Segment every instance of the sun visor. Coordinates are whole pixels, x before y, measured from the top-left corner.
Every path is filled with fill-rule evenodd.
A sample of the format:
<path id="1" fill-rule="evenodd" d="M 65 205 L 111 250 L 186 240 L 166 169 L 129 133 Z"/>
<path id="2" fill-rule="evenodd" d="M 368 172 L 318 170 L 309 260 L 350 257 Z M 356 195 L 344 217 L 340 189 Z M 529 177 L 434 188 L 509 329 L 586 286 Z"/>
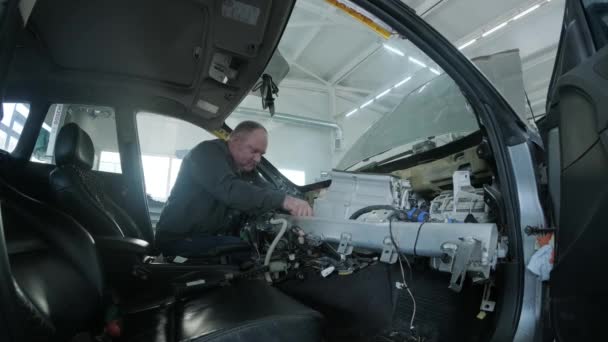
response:
<path id="1" fill-rule="evenodd" d="M 496 53 L 490 55 L 473 58 L 472 61 L 492 83 L 500 92 L 519 116 L 525 121 L 526 115 L 526 98 L 524 85 L 521 59 L 519 50 L 515 49 Z"/>
<path id="2" fill-rule="evenodd" d="M 46 48 L 53 62 L 61 68 L 83 72 L 93 72 L 162 82 L 180 86 L 193 86 L 199 73 L 199 65 L 205 61 L 206 57 L 201 51 L 209 25 L 208 11 L 200 4 L 194 1 L 171 1 L 170 7 L 165 0 L 121 0 L 87 1 L 85 6 L 82 1 L 68 0 L 38 0 L 31 14 L 28 26 L 34 30 Z"/>
<path id="3" fill-rule="evenodd" d="M 21 0 L 19 3 L 19 8 L 22 18 L 24 25 L 24 27 L 27 23 L 33 9 L 36 3 L 36 0 Z"/>

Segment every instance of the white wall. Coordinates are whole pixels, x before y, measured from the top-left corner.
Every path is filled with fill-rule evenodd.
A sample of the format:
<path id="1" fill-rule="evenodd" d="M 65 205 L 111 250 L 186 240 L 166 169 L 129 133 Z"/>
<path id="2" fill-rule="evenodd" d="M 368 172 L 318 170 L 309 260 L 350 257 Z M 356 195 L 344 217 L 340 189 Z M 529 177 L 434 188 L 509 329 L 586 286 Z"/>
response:
<path id="1" fill-rule="evenodd" d="M 243 120 L 254 120 L 265 126 L 269 132 L 269 145 L 266 157 L 278 168 L 305 172 L 306 183 L 310 183 L 319 178 L 322 171 L 329 171 L 332 166 L 332 128 L 314 127 L 298 124 L 282 122 L 258 115 L 252 116 L 233 114 L 228 118 L 227 123 L 230 127 L 234 127 Z M 175 151 L 184 149 L 189 150 L 202 141 L 216 138 L 214 136 L 200 128 L 180 120 L 160 116 L 153 114 L 139 114 L 137 121 L 142 154 L 175 156 Z"/>
<path id="2" fill-rule="evenodd" d="M 181 120 L 148 113 L 140 113 L 137 117 L 138 132 L 142 154 L 157 154 L 171 156 L 175 156 L 176 150 L 191 149 L 199 143 L 206 140 L 215 139 L 216 137 L 197 126 Z"/>
<path id="3" fill-rule="evenodd" d="M 275 108 L 276 112 L 287 113 L 293 115 L 303 116 L 317 119 L 326 120 L 330 119 L 328 108 L 329 108 L 329 100 L 327 94 L 315 91 L 304 91 L 292 88 L 279 86 L 280 90 L 278 96 L 275 100 Z M 250 108 L 260 110 L 262 109 L 262 99 L 258 96 L 248 95 L 238 107 Z"/>

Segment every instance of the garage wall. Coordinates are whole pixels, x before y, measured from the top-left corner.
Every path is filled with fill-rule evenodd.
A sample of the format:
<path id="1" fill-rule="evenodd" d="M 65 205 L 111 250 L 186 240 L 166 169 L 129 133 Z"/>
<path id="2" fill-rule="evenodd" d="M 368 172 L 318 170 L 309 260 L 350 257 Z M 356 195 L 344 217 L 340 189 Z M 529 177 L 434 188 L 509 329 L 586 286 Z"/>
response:
<path id="1" fill-rule="evenodd" d="M 140 143 L 142 154 L 160 155 L 175 156 L 176 150 L 189 150 L 201 142 L 206 140 L 215 139 L 216 137 L 199 127 L 185 122 L 181 120 L 160 116 L 156 114 L 139 113 L 137 119 Z"/>
<path id="2" fill-rule="evenodd" d="M 276 111 L 301 116 L 324 120 L 329 120 L 329 116 L 327 111 L 328 107 L 328 98 L 327 93 L 323 93 L 315 91 L 304 91 L 301 89 L 296 89 L 281 85 L 279 85 L 280 90 L 278 96 L 275 100 L 275 107 Z M 262 104 L 260 96 L 248 95 L 239 106 L 241 108 L 252 108 L 258 110 L 262 110 Z"/>

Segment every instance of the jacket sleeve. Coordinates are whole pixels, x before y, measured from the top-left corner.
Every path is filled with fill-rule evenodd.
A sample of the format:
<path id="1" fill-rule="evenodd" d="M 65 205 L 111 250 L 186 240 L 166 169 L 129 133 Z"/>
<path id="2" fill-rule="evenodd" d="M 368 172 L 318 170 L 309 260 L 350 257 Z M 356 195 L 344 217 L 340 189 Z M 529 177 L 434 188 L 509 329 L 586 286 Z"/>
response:
<path id="1" fill-rule="evenodd" d="M 210 144 L 203 143 L 196 147 L 192 152 L 190 158 L 192 165 L 192 176 L 195 182 L 200 185 L 215 198 L 230 207 L 246 212 L 268 211 L 281 208 L 285 197 L 284 193 L 265 187 L 261 187 L 242 179 L 233 171 L 225 154 L 220 147 Z"/>

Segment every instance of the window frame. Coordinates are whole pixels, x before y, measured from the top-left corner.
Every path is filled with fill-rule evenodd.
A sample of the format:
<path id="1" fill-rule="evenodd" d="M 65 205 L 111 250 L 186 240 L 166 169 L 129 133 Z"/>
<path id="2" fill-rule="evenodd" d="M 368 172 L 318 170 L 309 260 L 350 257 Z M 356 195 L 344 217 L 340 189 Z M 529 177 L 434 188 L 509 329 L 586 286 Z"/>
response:
<path id="1" fill-rule="evenodd" d="M 123 157 L 121 152 L 120 143 L 118 121 L 118 110 L 116 106 L 112 104 L 82 103 L 75 102 L 65 103 L 57 101 L 49 103 L 41 108 L 40 112 L 36 114 L 37 120 L 31 124 L 36 126 L 36 130 L 31 131 L 32 136 L 31 147 L 28 151 L 26 158 L 30 162 L 47 165 L 56 166 L 54 152 L 54 150 L 50 161 L 41 160 L 35 157 L 35 153 L 36 143 L 42 133 L 42 130 L 47 130 L 49 133 L 49 140 L 46 146 L 47 151 L 51 143 L 51 138 L 55 139 L 52 142 L 53 149 L 59 132 L 65 123 L 66 108 L 71 105 L 77 106 L 90 107 L 108 108 L 112 110 L 113 118 L 113 126 L 114 130 L 116 151 L 112 151 L 99 147 L 95 147 L 95 140 L 87 130 L 81 127 L 90 136 L 95 148 L 94 162 L 91 170 L 95 172 L 100 172 L 119 175 L 123 174 L 124 166 Z M 118 154 L 120 165 L 119 171 L 108 171 L 100 170 L 102 152 L 109 152 Z M 52 129 L 54 117 L 56 114 L 57 105 L 63 105 L 61 122 L 54 137 Z M 49 114 L 53 116 L 50 126 L 45 122 Z M 55 109 L 51 114 L 51 108 Z M 30 117 L 32 112 L 30 108 Z M 47 126 L 50 131 L 44 127 Z M 27 130 L 27 125 L 24 129 Z"/>

